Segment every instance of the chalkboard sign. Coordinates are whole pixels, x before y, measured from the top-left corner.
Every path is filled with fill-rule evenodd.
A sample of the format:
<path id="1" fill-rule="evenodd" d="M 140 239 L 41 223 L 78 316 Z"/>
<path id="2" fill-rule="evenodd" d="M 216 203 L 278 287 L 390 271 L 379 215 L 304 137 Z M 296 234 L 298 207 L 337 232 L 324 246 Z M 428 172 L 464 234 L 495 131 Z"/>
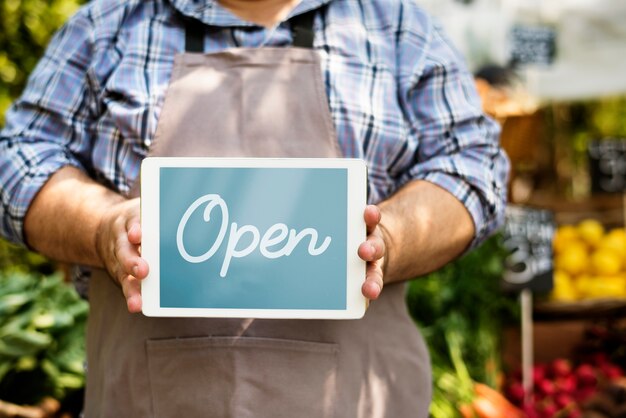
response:
<path id="1" fill-rule="evenodd" d="M 596 193 L 626 193 L 626 139 L 608 138 L 600 140 L 589 141 L 588 148 L 589 167 L 592 187 L 592 191 Z"/>
<path id="2" fill-rule="evenodd" d="M 535 64 L 549 65 L 553 63 L 556 55 L 556 31 L 552 28 L 545 26 L 534 26 L 516 25 L 512 28 L 510 37 L 511 41 L 510 51 L 510 60 L 512 65 Z"/>
<path id="3" fill-rule="evenodd" d="M 552 241 L 555 230 L 554 215 L 549 211 L 517 206 L 508 206 L 506 213 L 506 219 L 504 231 L 504 245 L 510 252 L 505 262 L 505 271 L 503 278 L 502 286 L 505 291 L 518 291 L 524 289 L 530 289 L 536 292 L 549 292 L 553 286 L 553 264 Z"/>

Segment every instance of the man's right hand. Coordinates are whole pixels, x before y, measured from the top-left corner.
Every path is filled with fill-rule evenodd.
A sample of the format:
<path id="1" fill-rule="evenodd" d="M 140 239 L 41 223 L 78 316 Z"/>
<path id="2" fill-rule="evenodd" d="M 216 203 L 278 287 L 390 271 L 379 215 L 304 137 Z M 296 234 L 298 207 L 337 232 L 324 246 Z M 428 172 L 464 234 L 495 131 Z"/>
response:
<path id="1" fill-rule="evenodd" d="M 140 209 L 139 197 L 118 203 L 110 208 L 102 218 L 98 226 L 96 236 L 96 250 L 103 264 L 113 279 L 120 284 L 126 300 L 128 309 L 131 313 L 140 312 L 142 307 L 141 290 L 141 280 L 148 275 L 148 263 L 141 257 L 140 250 L 141 238 Z"/>
<path id="2" fill-rule="evenodd" d="M 129 312 L 141 312 L 140 281 L 148 275 L 148 265 L 140 255 L 141 236 L 139 199 L 128 200 L 121 195 L 97 183 L 77 167 L 65 166 L 53 174 L 40 190 L 33 200 L 24 219 L 24 237 L 29 246 L 49 258 L 68 263 L 97 267 L 104 267 L 121 287 L 126 298 Z"/>

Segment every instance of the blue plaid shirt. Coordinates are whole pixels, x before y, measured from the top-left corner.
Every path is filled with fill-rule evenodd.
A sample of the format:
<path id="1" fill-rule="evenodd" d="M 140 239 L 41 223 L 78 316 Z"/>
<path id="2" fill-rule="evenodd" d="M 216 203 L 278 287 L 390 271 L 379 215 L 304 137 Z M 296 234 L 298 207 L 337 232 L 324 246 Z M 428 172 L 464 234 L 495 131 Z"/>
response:
<path id="1" fill-rule="evenodd" d="M 234 47 L 287 46 L 292 42 L 289 23 L 281 23 L 274 32 L 241 20 L 212 0 L 127 0 L 93 0 L 72 17 L 51 41 L 46 53 L 32 74 L 26 89 L 6 115 L 6 125 L 0 135 L 0 234 L 14 242 L 23 242 L 23 219 L 31 201 L 50 175 L 67 164 L 81 168 L 102 184 L 120 192 L 128 192 L 153 139 L 175 55 L 184 50 L 184 26 L 180 14 L 194 17 L 208 25 L 203 43 L 207 53 Z M 411 179 L 422 179 L 437 184 L 457 197 L 469 210 L 476 226 L 475 246 L 499 225 L 503 218 L 508 161 L 498 145 L 498 126 L 483 115 L 470 73 L 437 24 L 411 0 L 302 0 L 291 16 L 319 7 L 315 22 L 315 49 L 319 52 L 331 112 L 343 155 L 368 161 L 371 203 L 380 202 Z"/>

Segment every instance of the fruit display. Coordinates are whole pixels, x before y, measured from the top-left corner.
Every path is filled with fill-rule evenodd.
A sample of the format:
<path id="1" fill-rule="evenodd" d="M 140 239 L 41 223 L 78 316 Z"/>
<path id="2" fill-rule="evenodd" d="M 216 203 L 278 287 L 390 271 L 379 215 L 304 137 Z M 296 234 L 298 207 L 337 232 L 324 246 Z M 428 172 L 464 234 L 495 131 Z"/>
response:
<path id="1" fill-rule="evenodd" d="M 571 301 L 583 299 L 606 298 L 626 298 L 626 228 L 615 228 L 607 231 L 601 223 L 592 219 L 587 219 L 575 225 L 561 225 L 557 230 L 553 239 L 554 259 L 554 288 L 551 294 L 552 300 L 565 301 Z"/>

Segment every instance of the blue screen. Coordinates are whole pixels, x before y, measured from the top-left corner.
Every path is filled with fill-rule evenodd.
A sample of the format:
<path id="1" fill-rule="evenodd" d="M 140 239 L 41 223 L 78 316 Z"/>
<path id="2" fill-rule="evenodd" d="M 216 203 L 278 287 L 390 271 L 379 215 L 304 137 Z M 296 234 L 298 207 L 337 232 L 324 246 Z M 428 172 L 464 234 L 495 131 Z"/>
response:
<path id="1" fill-rule="evenodd" d="M 346 309 L 347 170 L 322 168 L 195 168 L 160 168 L 160 307 L 181 308 L 292 309 Z"/>

